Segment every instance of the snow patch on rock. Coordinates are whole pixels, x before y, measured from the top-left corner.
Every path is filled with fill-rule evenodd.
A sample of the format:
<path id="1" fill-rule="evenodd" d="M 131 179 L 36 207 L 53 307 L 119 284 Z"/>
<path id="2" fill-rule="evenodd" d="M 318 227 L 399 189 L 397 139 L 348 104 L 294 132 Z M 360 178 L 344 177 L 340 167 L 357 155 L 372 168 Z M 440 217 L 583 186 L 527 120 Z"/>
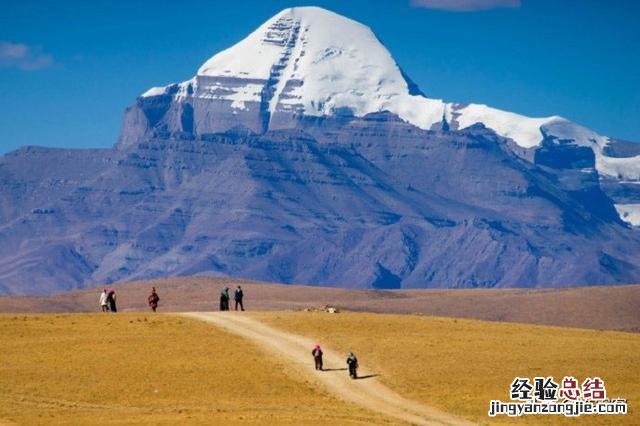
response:
<path id="1" fill-rule="evenodd" d="M 622 220 L 632 225 L 633 226 L 640 227 L 640 204 L 616 204 L 615 207 Z"/>
<path id="2" fill-rule="evenodd" d="M 486 127 L 490 128 L 500 135 L 513 140 L 520 146 L 526 148 L 530 148 L 539 145 L 543 138 L 541 131 L 542 126 L 552 121 L 560 119 L 560 117 L 532 118 L 510 112 L 500 110 L 479 104 L 471 104 L 455 111 L 458 114 L 457 119 L 460 128 L 465 128 L 477 123 L 483 123 Z"/>

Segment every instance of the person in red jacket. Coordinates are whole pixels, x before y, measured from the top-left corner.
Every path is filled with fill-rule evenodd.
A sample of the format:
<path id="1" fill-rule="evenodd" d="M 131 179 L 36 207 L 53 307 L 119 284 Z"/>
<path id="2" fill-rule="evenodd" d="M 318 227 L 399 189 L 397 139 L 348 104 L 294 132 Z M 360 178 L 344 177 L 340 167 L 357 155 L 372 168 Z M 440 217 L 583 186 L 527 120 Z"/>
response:
<path id="1" fill-rule="evenodd" d="M 312 351 L 312 354 L 314 358 L 315 365 L 315 369 L 318 370 L 322 371 L 323 369 L 323 353 L 319 344 L 316 344 Z"/>
<path id="2" fill-rule="evenodd" d="M 148 297 L 148 304 L 155 313 L 158 306 L 158 303 L 160 299 L 156 291 L 155 287 L 152 287 L 152 289 L 151 293 Z"/>

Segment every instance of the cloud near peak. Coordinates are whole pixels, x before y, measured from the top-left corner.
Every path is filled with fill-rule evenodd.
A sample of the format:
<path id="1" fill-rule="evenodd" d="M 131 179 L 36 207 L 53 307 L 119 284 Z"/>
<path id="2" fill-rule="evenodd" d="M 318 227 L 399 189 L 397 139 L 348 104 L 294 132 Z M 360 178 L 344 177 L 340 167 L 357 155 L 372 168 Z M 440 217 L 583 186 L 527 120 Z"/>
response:
<path id="1" fill-rule="evenodd" d="M 14 43 L 6 41 L 0 41 L 0 68 L 16 68 L 27 71 L 32 71 L 50 67 L 53 63 L 53 58 L 50 54 L 44 53 L 39 46 L 31 46 L 20 43 Z"/>
<path id="2" fill-rule="evenodd" d="M 459 12 L 465 12 L 485 10 L 500 8 L 516 8 L 521 6 L 521 0 L 411 0 L 411 5 L 415 7 L 444 10 Z"/>

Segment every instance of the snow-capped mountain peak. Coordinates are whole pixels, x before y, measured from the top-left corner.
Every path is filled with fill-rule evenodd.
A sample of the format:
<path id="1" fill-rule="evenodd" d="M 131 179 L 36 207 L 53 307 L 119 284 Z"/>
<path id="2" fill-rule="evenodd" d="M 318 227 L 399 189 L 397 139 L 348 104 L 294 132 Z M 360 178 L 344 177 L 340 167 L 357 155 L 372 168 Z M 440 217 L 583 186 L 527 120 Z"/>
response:
<path id="1" fill-rule="evenodd" d="M 181 108 L 181 118 L 172 121 L 193 123 L 187 130 L 199 134 L 225 131 L 240 124 L 256 132 L 263 132 L 270 129 L 295 127 L 297 118 L 304 116 L 363 116 L 370 113 L 387 111 L 422 129 L 429 129 L 440 124 L 444 116 L 451 129 L 464 129 L 479 122 L 524 148 L 536 148 L 546 136 L 592 148 L 596 158 L 596 169 L 603 175 L 640 182 L 640 157 L 616 158 L 604 155 L 610 139 L 557 116 L 533 118 L 479 104 L 459 104 L 426 97 L 405 75 L 392 56 L 368 26 L 319 7 L 297 7 L 286 9 L 272 17 L 239 43 L 215 55 L 204 63 L 193 78 L 182 83 L 153 88 L 143 94 L 142 99 L 169 95 L 179 103 L 169 108 Z"/>
<path id="2" fill-rule="evenodd" d="M 286 112 L 309 115 L 351 114 L 361 116 L 371 112 L 387 110 L 422 128 L 427 128 L 442 118 L 443 102 L 411 94 L 410 85 L 389 52 L 379 41 L 369 27 L 319 7 L 298 7 L 284 10 L 273 17 L 242 41 L 205 62 L 198 71 L 198 77 L 214 79 L 214 83 L 200 88 L 200 95 L 231 100 L 236 108 L 246 108 L 246 102 L 262 102 L 269 113 Z M 222 80 L 229 77 L 246 79 L 247 84 L 221 93 Z"/>
<path id="3" fill-rule="evenodd" d="M 296 7 L 282 10 L 237 44 L 215 55 L 202 65 L 193 79 L 180 84 L 151 89 L 141 96 L 148 97 L 169 93 L 181 98 L 193 91 L 195 97 L 225 104 L 232 109 L 234 117 L 245 119 L 248 114 L 259 114 L 261 118 L 253 126 L 253 130 L 264 130 L 289 124 L 288 115 L 320 116 L 325 115 L 346 115 L 363 116 L 369 113 L 388 111 L 419 128 L 428 129 L 440 123 L 443 117 L 457 128 L 463 128 L 481 122 L 501 135 L 510 138 L 523 147 L 537 146 L 542 140 L 541 126 L 560 117 L 531 118 L 477 104 L 457 105 L 426 97 L 404 74 L 392 56 L 368 26 L 319 7 Z"/>

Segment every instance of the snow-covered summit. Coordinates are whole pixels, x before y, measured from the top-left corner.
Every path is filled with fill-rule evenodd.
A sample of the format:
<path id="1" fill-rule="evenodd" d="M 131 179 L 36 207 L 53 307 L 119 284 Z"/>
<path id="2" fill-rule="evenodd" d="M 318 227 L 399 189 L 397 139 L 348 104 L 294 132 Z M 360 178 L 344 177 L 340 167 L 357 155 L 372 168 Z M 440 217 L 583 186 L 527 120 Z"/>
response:
<path id="1" fill-rule="evenodd" d="M 361 116 L 371 112 L 387 110 L 422 128 L 427 128 L 442 119 L 444 104 L 441 100 L 431 100 L 416 94 L 389 52 L 367 26 L 319 7 L 297 7 L 284 10 L 270 19 L 239 43 L 207 60 L 198 71 L 198 76 L 215 78 L 240 77 L 250 81 L 247 85 L 232 92 L 220 93 L 218 85 L 208 89 L 209 96 L 232 100 L 237 108 L 244 108 L 247 101 L 267 101 L 268 112 L 287 111 L 309 115 L 351 114 Z"/>
<path id="2" fill-rule="evenodd" d="M 200 67 L 194 80 L 176 85 L 149 89 L 142 97 L 151 97 L 171 92 L 174 96 L 183 97 L 191 87 L 197 98 L 223 101 L 227 101 L 236 112 L 260 109 L 272 119 L 276 113 L 289 113 L 315 116 L 341 114 L 359 116 L 387 110 L 422 129 L 428 129 L 445 118 L 460 129 L 480 122 L 525 147 L 537 146 L 542 139 L 541 126 L 560 117 L 531 118 L 481 105 L 471 104 L 460 106 L 424 96 L 412 82 L 408 80 L 392 56 L 369 27 L 320 7 L 296 7 L 282 10 L 237 44 L 213 56 Z"/>
<path id="3" fill-rule="evenodd" d="M 295 116 L 351 115 L 359 116 L 387 110 L 421 129 L 429 129 L 441 122 L 444 117 L 453 129 L 463 129 L 477 123 L 481 123 L 525 149 L 539 146 L 545 136 L 566 140 L 573 140 L 575 144 L 592 147 L 596 156 L 596 165 L 601 174 L 640 180 L 640 158 L 613 159 L 604 155 L 603 150 L 610 140 L 558 116 L 532 118 L 478 104 L 456 104 L 426 97 L 404 74 L 390 53 L 367 26 L 319 7 L 287 8 L 274 16 L 237 44 L 215 55 L 202 65 L 194 78 L 179 84 L 153 88 L 143 94 L 143 99 L 168 94 L 175 98 L 192 102 L 195 109 L 194 130 L 202 132 L 226 130 L 239 123 L 258 131 L 291 125 Z"/>

